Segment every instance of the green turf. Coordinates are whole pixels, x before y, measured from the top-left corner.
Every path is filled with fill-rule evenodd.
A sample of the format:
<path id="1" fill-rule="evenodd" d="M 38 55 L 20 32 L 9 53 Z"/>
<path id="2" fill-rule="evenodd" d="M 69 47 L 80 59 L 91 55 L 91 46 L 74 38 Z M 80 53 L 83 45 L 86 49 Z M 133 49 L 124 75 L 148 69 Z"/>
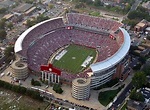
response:
<path id="1" fill-rule="evenodd" d="M 107 106 L 113 99 L 117 94 L 119 91 L 117 90 L 110 90 L 112 91 L 101 92 L 99 95 L 99 100 L 102 105 Z"/>
<path id="2" fill-rule="evenodd" d="M 77 73 L 82 71 L 86 68 L 84 68 L 81 66 L 82 64 L 88 56 L 93 56 L 93 58 L 91 62 L 93 62 L 94 58 L 95 60 L 96 54 L 97 54 L 96 49 L 94 49 L 90 48 L 77 45 L 70 45 L 66 48 L 67 52 L 59 61 L 55 60 L 53 62 L 54 67 L 56 67 L 60 69 L 65 70 L 72 73 Z M 89 66 L 88 64 L 87 68 Z"/>
<path id="3" fill-rule="evenodd" d="M 113 102 L 114 97 L 117 95 L 124 86 L 123 84 L 122 86 L 115 90 L 111 90 L 103 92 L 100 92 L 98 98 L 99 101 L 102 105 L 107 106 L 112 100 Z"/>

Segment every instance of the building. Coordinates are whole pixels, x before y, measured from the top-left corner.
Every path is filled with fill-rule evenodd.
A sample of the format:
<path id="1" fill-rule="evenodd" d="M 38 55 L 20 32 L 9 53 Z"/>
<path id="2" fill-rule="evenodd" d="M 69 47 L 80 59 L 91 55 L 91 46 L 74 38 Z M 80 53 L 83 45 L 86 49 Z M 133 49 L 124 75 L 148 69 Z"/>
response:
<path id="1" fill-rule="evenodd" d="M 144 30 L 149 34 L 150 34 L 150 27 L 148 27 Z"/>
<path id="2" fill-rule="evenodd" d="M 139 22 L 139 23 L 135 25 L 134 30 L 138 32 L 140 31 L 144 31 L 148 25 L 148 22 L 147 21 L 143 19 L 143 20 Z"/>
<path id="3" fill-rule="evenodd" d="M 11 14 L 7 14 L 2 17 L 7 20 L 11 20 L 14 16 L 14 14 L 13 14 L 9 13 Z"/>
<path id="4" fill-rule="evenodd" d="M 127 109 L 130 110 L 143 110 L 147 107 L 146 106 L 143 102 L 139 102 L 131 100 L 128 100 L 127 103 Z"/>
<path id="5" fill-rule="evenodd" d="M 93 48 L 97 50 L 97 56 L 95 62 L 91 64 L 87 69 L 76 74 L 73 74 L 69 71 L 62 69 L 60 77 L 60 82 L 64 82 L 71 85 L 73 80 L 77 78 L 81 78 L 90 79 L 91 83 L 90 84 L 90 88 L 92 89 L 104 84 L 112 79 L 117 77 L 123 81 L 128 75 L 130 71 L 129 66 L 130 58 L 128 57 L 128 53 L 130 46 L 130 37 L 127 31 L 123 27 L 122 29 L 123 24 L 119 22 L 107 19 L 81 14 L 75 13 L 68 13 L 66 18 L 60 17 L 55 18 L 44 21 L 37 24 L 33 26 L 28 29 L 23 33 L 21 35 L 17 40 L 15 44 L 15 53 L 19 54 L 23 60 L 24 58 L 27 63 L 29 68 L 29 69 L 37 73 L 41 72 L 41 66 L 51 64 L 54 62 L 50 62 L 55 56 L 56 52 L 61 48 L 59 47 L 64 47 L 73 43 L 77 44 L 81 46 L 85 46 L 89 48 Z M 45 73 L 44 71 L 43 76 L 40 73 L 44 80 Z M 66 22 L 63 21 L 64 18 Z M 56 78 L 57 80 L 57 75 Z"/>
<path id="6" fill-rule="evenodd" d="M 31 8 L 25 12 L 25 15 L 29 15 L 36 10 L 36 7 L 35 6 Z"/>
<path id="7" fill-rule="evenodd" d="M 42 81 L 48 81 L 48 84 L 53 83 L 60 83 L 60 79 L 61 71 L 54 67 L 52 66 L 54 65 L 51 64 L 47 65 L 42 65 L 41 68 L 42 74 L 41 72 L 42 76 Z"/>
<path id="8" fill-rule="evenodd" d="M 74 99 L 83 100 L 87 100 L 90 96 L 90 79 L 80 78 L 76 78 L 78 79 L 74 79 L 72 82 L 72 97 L 76 98 Z"/>
<path id="9" fill-rule="evenodd" d="M 9 7 L 11 7 L 16 4 L 13 0 L 2 0 L 4 1 L 0 2 L 0 5 L 4 6 L 4 8 Z"/>
<path id="10" fill-rule="evenodd" d="M 21 59 L 19 59 L 15 61 L 11 64 L 10 68 L 11 66 L 12 73 L 12 77 L 18 80 L 22 79 L 26 79 L 28 76 L 28 68 L 27 63 L 24 63 L 19 60 Z"/>
<path id="11" fill-rule="evenodd" d="M 140 56 L 143 56 L 144 57 L 148 55 L 150 51 L 150 49 L 148 48 L 146 49 L 142 51 L 141 50 Z"/>
<path id="12" fill-rule="evenodd" d="M 140 22 L 141 23 L 136 24 L 135 28 L 134 26 L 135 31 L 144 31 L 144 29 L 148 26 L 144 23 Z"/>
<path id="13" fill-rule="evenodd" d="M 22 4 L 14 9 L 12 10 L 15 12 L 20 13 L 24 13 L 30 9 L 31 9 L 33 5 L 31 4 L 25 3 L 23 4 Z"/>

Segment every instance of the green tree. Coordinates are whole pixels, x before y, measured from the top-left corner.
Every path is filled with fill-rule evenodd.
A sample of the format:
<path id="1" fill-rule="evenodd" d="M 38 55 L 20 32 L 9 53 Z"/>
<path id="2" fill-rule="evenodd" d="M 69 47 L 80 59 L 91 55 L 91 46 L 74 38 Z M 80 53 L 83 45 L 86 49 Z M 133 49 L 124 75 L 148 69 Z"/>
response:
<path id="1" fill-rule="evenodd" d="M 14 52 L 14 47 L 10 46 L 6 47 L 6 49 L 4 51 L 4 55 L 7 57 L 13 56 L 12 55 Z"/>
<path id="2" fill-rule="evenodd" d="M 137 20 L 136 19 L 140 20 L 145 19 L 149 21 L 150 19 L 149 13 L 147 9 L 146 9 L 141 6 L 140 5 L 137 9 L 137 10 L 132 11 L 128 14 L 128 18 L 131 19 Z"/>
<path id="3" fill-rule="evenodd" d="M 26 23 L 26 26 L 29 27 L 30 27 L 36 24 L 35 20 L 32 20 L 28 19 Z"/>
<path id="4" fill-rule="evenodd" d="M 63 92 L 62 88 L 61 88 L 60 84 L 54 84 L 53 89 L 56 93 L 62 94 Z"/>
<path id="5" fill-rule="evenodd" d="M 79 2 L 81 3 L 77 3 L 75 6 L 76 9 L 83 8 L 87 7 L 84 5 L 86 4 Z"/>
<path id="6" fill-rule="evenodd" d="M 147 75 L 145 76 L 150 75 L 150 64 L 145 64 L 142 69 L 142 71 Z"/>
<path id="7" fill-rule="evenodd" d="M 32 77 L 31 84 L 32 85 L 34 85 L 34 79 Z"/>
<path id="8" fill-rule="evenodd" d="M 7 10 L 6 8 L 1 8 L 0 10 L 0 14 L 4 14 Z"/>
<path id="9" fill-rule="evenodd" d="M 150 36 L 149 34 L 146 38 L 149 40 L 150 40 Z"/>
<path id="10" fill-rule="evenodd" d="M 49 9 L 55 8 L 54 7 L 54 5 L 52 4 L 48 4 Z"/>
<path id="11" fill-rule="evenodd" d="M 0 39 L 1 41 L 7 38 L 6 37 L 7 34 L 5 30 L 1 29 L 0 32 Z"/>
<path id="12" fill-rule="evenodd" d="M 41 86 L 41 83 L 40 82 L 33 79 L 31 81 L 31 85 L 36 86 Z"/>
<path id="13" fill-rule="evenodd" d="M 99 6 L 103 6 L 103 3 L 99 0 L 95 0 L 93 4 L 94 6 L 98 7 Z"/>
<path id="14" fill-rule="evenodd" d="M 41 22 L 48 19 L 50 18 L 48 16 L 44 16 L 44 14 L 39 14 L 41 15 L 37 16 L 36 20 L 36 24 L 37 23 Z"/>
<path id="15" fill-rule="evenodd" d="M 0 29 L 5 29 L 6 21 L 6 19 L 1 19 L 0 22 Z"/>
<path id="16" fill-rule="evenodd" d="M 132 92 L 130 94 L 129 98 L 133 100 L 145 102 L 143 101 L 145 100 L 143 94 L 139 93 L 141 92 L 136 92 L 136 89 L 132 90 Z"/>
<path id="17" fill-rule="evenodd" d="M 7 28 L 12 29 L 13 28 L 13 24 L 14 23 L 10 22 L 7 24 Z"/>
<path id="18" fill-rule="evenodd" d="M 143 74 L 145 73 L 140 71 L 136 73 L 135 73 L 133 78 L 132 79 L 132 83 L 138 90 L 140 88 L 147 83 L 147 79 L 145 74 Z"/>
<path id="19" fill-rule="evenodd" d="M 24 2 L 32 4 L 34 1 L 35 0 L 24 0 Z"/>

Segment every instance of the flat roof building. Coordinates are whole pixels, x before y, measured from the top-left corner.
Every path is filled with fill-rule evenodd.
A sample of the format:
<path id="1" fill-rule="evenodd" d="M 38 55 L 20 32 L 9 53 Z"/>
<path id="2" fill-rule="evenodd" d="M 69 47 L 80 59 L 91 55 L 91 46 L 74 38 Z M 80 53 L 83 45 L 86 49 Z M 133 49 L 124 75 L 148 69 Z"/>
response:
<path id="1" fill-rule="evenodd" d="M 31 4 L 25 3 L 17 7 L 13 10 L 15 12 L 24 13 L 28 10 L 34 5 Z"/>
<path id="2" fill-rule="evenodd" d="M 1 2 L 0 1 L 0 5 L 3 5 L 6 9 L 6 7 L 10 7 L 16 4 L 13 0 L 5 0 Z"/>
<path id="3" fill-rule="evenodd" d="M 143 102 L 139 102 L 131 100 L 128 100 L 127 105 L 127 109 L 130 110 L 143 110 L 145 108 L 145 104 Z"/>
<path id="4" fill-rule="evenodd" d="M 4 19 L 9 20 L 15 15 L 13 14 L 7 14 L 3 16 Z"/>

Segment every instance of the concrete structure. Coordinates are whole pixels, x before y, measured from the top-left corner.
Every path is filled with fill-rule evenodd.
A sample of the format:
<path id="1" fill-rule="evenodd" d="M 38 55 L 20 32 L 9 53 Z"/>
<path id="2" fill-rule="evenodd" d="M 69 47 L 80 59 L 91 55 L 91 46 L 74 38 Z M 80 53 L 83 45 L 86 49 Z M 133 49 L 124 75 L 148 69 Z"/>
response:
<path id="1" fill-rule="evenodd" d="M 120 65 L 117 65 L 122 63 L 123 61 L 125 65 L 124 68 L 128 67 L 129 61 L 128 63 L 128 59 L 124 60 L 124 59 L 128 53 L 130 46 L 130 37 L 128 33 L 124 29 L 120 28 L 123 33 L 124 37 L 124 42 L 122 46 L 116 53 L 116 54 L 101 62 L 96 62 L 98 63 L 93 64 L 90 66 L 93 72 L 93 77 L 91 79 L 91 88 L 94 88 L 99 86 L 111 80 L 113 76 L 113 75 L 117 75 L 115 76 L 121 78 L 120 75 L 122 74 L 123 70 L 123 69 L 117 67 Z"/>
<path id="2" fill-rule="evenodd" d="M 57 75 L 51 72 L 46 72 L 42 71 L 42 80 L 44 81 L 48 81 L 48 84 L 50 84 L 50 82 L 53 83 L 59 83 L 60 81 L 60 77 Z"/>
<path id="3" fill-rule="evenodd" d="M 43 65 L 41 66 L 42 76 L 42 80 L 44 81 L 48 81 L 48 84 L 53 83 L 59 83 L 60 81 L 60 79 L 61 71 L 55 68 L 54 68 L 52 64 L 48 64 L 50 65 Z"/>
<path id="4" fill-rule="evenodd" d="M 35 6 L 31 8 L 25 12 L 25 15 L 29 15 L 33 12 L 35 11 L 36 7 Z"/>
<path id="5" fill-rule="evenodd" d="M 150 34 L 150 27 L 148 27 L 144 30 L 149 33 L 147 34 Z"/>
<path id="6" fill-rule="evenodd" d="M 139 22 L 139 23 L 135 25 L 134 30 L 139 32 L 140 31 L 144 31 L 148 25 L 148 20 L 147 22 L 144 18 L 143 20 Z"/>
<path id="7" fill-rule="evenodd" d="M 143 7 L 149 10 L 150 13 L 150 1 L 146 1 L 148 2 L 144 2 L 142 5 L 142 7 Z"/>
<path id="8" fill-rule="evenodd" d="M 21 13 L 25 13 L 27 10 L 32 9 L 30 8 L 34 5 L 31 4 L 25 3 L 19 6 L 12 10 L 15 12 Z"/>
<path id="9" fill-rule="evenodd" d="M 8 14 L 7 14 L 3 16 L 4 19 L 9 20 L 12 18 L 13 18 L 14 14 L 10 14 L 12 13 Z"/>
<path id="10" fill-rule="evenodd" d="M 130 47 L 130 37 L 128 33 L 125 29 L 121 28 L 122 24 L 115 21 L 108 20 L 102 18 L 102 19 L 98 17 L 94 17 L 87 15 L 80 14 L 74 13 L 69 13 L 66 19 L 67 23 L 66 25 L 62 20 L 62 17 L 55 18 L 44 21 L 33 26 L 26 30 L 17 40 L 15 44 L 15 53 L 21 54 L 23 59 L 24 58 L 29 62 L 32 64 L 29 64 L 29 68 L 34 71 L 41 72 L 40 67 L 42 64 L 46 64 L 48 63 L 49 55 L 53 55 L 47 51 L 46 52 L 48 53 L 44 53 L 47 48 L 51 49 L 52 48 L 48 48 L 52 45 L 52 39 L 43 42 L 37 43 L 38 41 L 42 41 L 42 39 L 50 38 L 51 34 L 55 34 L 60 33 L 57 31 L 64 30 L 65 28 L 65 33 L 63 33 L 67 39 L 70 39 L 70 33 L 68 32 L 79 30 L 85 33 L 91 32 L 92 33 L 103 36 L 105 36 L 101 38 L 109 38 L 115 43 L 117 42 L 118 48 L 113 54 L 110 54 L 110 52 L 112 45 L 110 45 L 110 40 L 108 46 L 107 44 L 103 45 L 99 42 L 103 41 L 103 39 L 98 41 L 99 44 L 93 48 L 100 49 L 102 49 L 99 55 L 102 53 L 109 52 L 99 57 L 99 60 L 94 63 L 90 65 L 90 70 L 85 72 L 85 71 L 79 74 L 76 74 L 76 76 L 70 76 L 73 74 L 67 73 L 64 69 L 64 72 L 62 69 L 62 74 L 59 79 L 64 79 L 68 84 L 69 80 L 71 85 L 71 81 L 78 77 L 78 75 L 81 75 L 81 77 L 86 78 L 88 77 L 91 79 L 91 88 L 95 88 L 103 84 L 104 84 L 112 79 L 117 77 L 123 80 L 127 77 L 130 71 L 129 67 L 128 65 L 130 61 L 128 56 L 128 52 Z M 64 45 L 59 44 L 55 46 L 54 45 L 53 43 L 53 47 L 56 47 L 59 45 L 59 47 L 63 47 Z M 92 40 L 90 41 L 94 44 L 90 46 L 92 46 L 96 44 L 96 40 L 92 42 Z M 57 48 L 52 51 L 53 54 L 58 48 Z M 56 41 L 59 41 L 60 38 L 56 40 L 54 40 L 56 45 Z M 74 28 L 70 29 L 67 29 L 69 26 Z M 69 45 L 70 41 L 65 44 L 65 45 Z M 33 55 L 28 54 L 32 53 L 34 50 L 34 54 Z M 89 76 L 88 72 L 93 73 Z M 74 32 L 72 36 L 76 37 Z M 112 37 L 115 36 L 114 39 L 113 39 L 109 37 Z M 83 44 L 86 40 L 83 40 L 82 46 Z M 101 57 L 106 56 L 105 59 Z M 97 46 L 101 47 L 102 48 L 97 48 Z M 39 46 L 36 46 L 40 44 L 43 44 Z M 103 47 L 108 47 L 108 49 L 107 49 Z M 43 55 L 40 57 L 39 59 L 39 55 Z M 87 20 L 91 22 L 86 22 Z M 80 40 L 80 36 L 78 34 L 79 38 Z M 49 47 L 46 47 L 47 44 Z M 87 35 L 85 36 L 89 36 L 91 35 Z M 28 42 L 28 45 L 27 43 L 23 42 Z M 36 47 L 35 49 L 32 47 Z M 47 43 L 44 42 L 48 41 Z M 60 21 L 60 23 L 57 22 Z M 107 28 L 110 27 L 110 29 Z M 66 41 L 66 39 L 63 40 Z M 104 26 L 103 28 L 101 27 Z M 48 34 L 43 34 L 46 33 Z M 62 35 L 57 35 L 60 36 Z M 29 40 L 32 39 L 31 41 Z M 88 46 L 90 45 L 85 45 Z M 37 62 L 40 61 L 42 62 Z"/>
<path id="11" fill-rule="evenodd" d="M 76 78 L 78 79 L 74 79 L 72 82 L 72 96 L 75 98 L 79 100 L 85 100 L 89 98 L 90 94 L 90 79 L 80 78 Z"/>
<path id="12" fill-rule="evenodd" d="M 24 79 L 28 77 L 28 68 L 27 64 L 20 61 L 20 59 L 15 61 L 11 64 L 12 74 L 12 76 L 17 79 L 19 80 L 20 79 Z"/>

